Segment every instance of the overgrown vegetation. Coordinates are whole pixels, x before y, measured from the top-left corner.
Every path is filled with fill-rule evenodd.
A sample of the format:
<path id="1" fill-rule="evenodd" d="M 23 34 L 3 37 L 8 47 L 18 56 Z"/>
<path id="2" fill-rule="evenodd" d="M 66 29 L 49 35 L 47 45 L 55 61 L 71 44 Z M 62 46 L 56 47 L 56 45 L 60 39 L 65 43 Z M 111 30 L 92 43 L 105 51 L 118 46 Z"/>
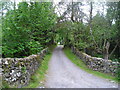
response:
<path id="1" fill-rule="evenodd" d="M 101 77 L 106 79 L 113 80 L 117 82 L 118 82 L 118 78 L 112 76 L 107 74 L 96 71 L 92 71 L 94 70 L 88 68 L 83 61 L 78 58 L 76 58 L 78 57 L 74 55 L 69 48 L 65 48 L 64 51 L 68 58 L 75 64 L 83 70 L 96 76 Z"/>

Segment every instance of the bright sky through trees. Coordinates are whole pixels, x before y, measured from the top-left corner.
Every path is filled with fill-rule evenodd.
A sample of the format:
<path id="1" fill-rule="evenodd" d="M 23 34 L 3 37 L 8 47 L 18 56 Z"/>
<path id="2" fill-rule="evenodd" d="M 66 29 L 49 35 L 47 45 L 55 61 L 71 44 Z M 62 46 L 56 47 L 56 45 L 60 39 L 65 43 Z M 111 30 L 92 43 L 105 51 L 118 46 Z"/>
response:
<path id="1" fill-rule="evenodd" d="M 48 1 L 49 2 L 49 1 L 55 2 L 53 3 L 55 7 L 57 7 L 57 8 L 55 8 L 55 11 L 58 14 L 58 16 L 61 16 L 59 15 L 59 12 L 62 14 L 63 14 L 64 11 L 66 10 L 66 6 L 64 6 L 61 8 L 58 7 L 58 4 L 61 1 L 66 3 L 72 2 L 72 0 L 6 0 L 6 1 L 11 1 L 14 2 L 15 1 L 16 2 L 16 8 L 17 8 L 17 5 L 19 2 L 26 1 L 26 2 L 30 2 L 30 1 L 38 1 L 39 3 L 40 1 L 45 2 L 45 1 Z M 98 10 L 99 12 L 102 12 L 103 11 L 103 6 L 101 6 L 100 1 L 97 0 L 97 1 L 96 0 L 90 0 L 93 1 L 94 3 L 96 3 L 93 9 L 93 16 L 95 16 Z M 79 1 L 82 2 L 85 5 L 81 6 L 81 9 L 83 9 L 83 11 L 85 14 L 89 15 L 89 9 L 90 9 L 90 6 L 86 4 L 87 3 L 86 0 L 83 0 L 83 1 L 80 0 L 73 0 L 73 2 L 78 2 Z M 106 14 L 106 9 L 108 8 L 106 6 L 104 6 L 104 15 Z M 101 3 L 104 3 L 104 5 L 106 0 L 102 0 Z M 7 10 L 2 11 L 5 13 L 7 12 Z M 86 19 L 84 19 L 84 22 L 87 22 Z M 88 17 L 85 17 L 85 18 L 88 18 Z M 97 1 L 99 1 L 97 2 Z M 60 11 L 58 12 L 58 11 Z M 89 2 L 89 1 L 88 1 Z"/>

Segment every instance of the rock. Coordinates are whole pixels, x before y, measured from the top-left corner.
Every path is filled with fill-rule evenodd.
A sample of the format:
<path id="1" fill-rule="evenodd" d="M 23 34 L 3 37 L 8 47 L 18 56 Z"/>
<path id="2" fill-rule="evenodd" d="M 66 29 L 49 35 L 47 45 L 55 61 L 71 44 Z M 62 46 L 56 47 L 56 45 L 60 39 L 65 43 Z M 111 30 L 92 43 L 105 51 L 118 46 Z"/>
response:
<path id="1" fill-rule="evenodd" d="M 72 52 L 74 52 L 74 55 L 75 53 L 77 57 L 78 55 L 78 58 L 82 59 L 83 62 L 90 68 L 94 70 L 106 73 L 111 73 L 111 75 L 115 75 L 115 73 L 118 68 L 118 67 L 120 64 L 119 62 L 113 62 L 110 60 L 106 60 L 101 58 L 93 57 L 89 56 L 91 55 L 87 55 L 87 54 L 80 51 L 76 48 L 74 47 L 71 48 Z"/>
<path id="2" fill-rule="evenodd" d="M 43 55 L 45 55 L 47 49 L 46 49 L 42 51 L 42 54 L 38 55 L 31 55 L 27 57 L 23 58 L 4 58 L 0 59 L 0 64 L 2 68 L 0 68 L 0 75 L 2 74 L 3 76 L 3 79 L 7 81 L 10 86 L 13 86 L 22 87 L 28 84 L 30 80 L 32 74 L 35 73 L 35 72 L 39 66 L 40 64 L 40 62 L 39 62 L 41 58 L 40 57 L 44 58 L 43 57 Z M 3 75 L 2 72 L 2 70 L 3 71 Z"/>
<path id="3" fill-rule="evenodd" d="M 20 77 L 21 75 L 20 71 L 19 73 L 18 71 L 17 76 Z"/>
<path id="4" fill-rule="evenodd" d="M 46 88 L 42 86 L 40 87 L 38 88 Z"/>
<path id="5" fill-rule="evenodd" d="M 8 61 L 6 59 L 5 64 L 8 64 Z"/>

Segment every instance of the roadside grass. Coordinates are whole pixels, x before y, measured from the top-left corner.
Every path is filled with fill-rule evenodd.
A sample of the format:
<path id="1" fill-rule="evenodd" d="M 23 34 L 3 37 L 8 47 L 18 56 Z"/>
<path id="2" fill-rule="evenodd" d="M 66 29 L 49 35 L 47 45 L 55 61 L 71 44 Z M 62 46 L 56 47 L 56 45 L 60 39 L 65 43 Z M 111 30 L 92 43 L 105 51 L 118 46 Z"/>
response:
<path id="1" fill-rule="evenodd" d="M 33 88 L 44 87 L 45 75 L 48 69 L 48 64 L 50 59 L 52 55 L 52 51 L 55 47 L 55 45 L 49 47 L 49 52 L 45 55 L 44 60 L 42 60 L 41 64 L 37 71 L 36 70 L 36 74 L 35 72 L 31 77 L 31 78 L 30 82 L 28 86 L 22 88 Z"/>
<path id="2" fill-rule="evenodd" d="M 96 76 L 107 79 L 112 80 L 116 82 L 118 82 L 118 79 L 117 78 L 112 76 L 108 74 L 102 73 L 103 72 L 93 71 L 93 70 L 88 68 L 82 60 L 81 60 L 75 55 L 71 52 L 70 48 L 65 48 L 64 51 L 67 57 L 75 64 L 83 70 Z"/>

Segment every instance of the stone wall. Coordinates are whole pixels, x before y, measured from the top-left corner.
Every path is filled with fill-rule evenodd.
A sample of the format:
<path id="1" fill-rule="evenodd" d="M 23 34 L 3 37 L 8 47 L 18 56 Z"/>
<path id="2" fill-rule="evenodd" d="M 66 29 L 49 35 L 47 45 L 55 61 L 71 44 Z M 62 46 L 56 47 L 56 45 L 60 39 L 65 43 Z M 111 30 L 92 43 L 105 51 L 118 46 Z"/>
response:
<path id="1" fill-rule="evenodd" d="M 1 58 L 2 63 L 1 67 L 2 65 L 2 73 L 3 71 L 2 75 L 3 79 L 4 80 L 10 85 L 13 87 L 17 87 L 20 88 L 24 86 L 28 85 L 31 75 L 33 74 L 40 65 L 41 62 L 44 56 L 48 50 L 48 48 L 45 49 L 41 51 L 41 52 L 36 55 L 31 55 L 27 57 L 23 58 Z"/>
<path id="2" fill-rule="evenodd" d="M 89 55 L 78 50 L 78 49 L 74 47 L 70 48 L 72 49 L 72 52 L 82 60 L 83 60 L 83 62 L 89 67 L 87 68 L 91 68 L 93 70 L 102 72 L 107 73 L 109 73 L 113 75 L 116 75 L 116 70 L 117 72 L 118 67 L 120 64 L 119 62 L 114 62 L 110 60 L 106 60 L 101 58 L 93 57 Z"/>

